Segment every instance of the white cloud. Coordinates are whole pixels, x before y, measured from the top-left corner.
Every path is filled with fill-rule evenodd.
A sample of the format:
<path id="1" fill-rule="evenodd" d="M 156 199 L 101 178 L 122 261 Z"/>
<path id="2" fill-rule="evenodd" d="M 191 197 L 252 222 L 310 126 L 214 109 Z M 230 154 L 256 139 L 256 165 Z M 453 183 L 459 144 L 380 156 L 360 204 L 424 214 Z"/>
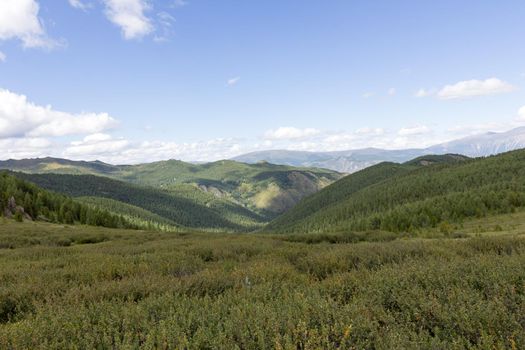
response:
<path id="1" fill-rule="evenodd" d="M 431 96 L 435 93 L 434 91 L 422 89 L 419 89 L 414 95 L 415 97 L 420 98 Z"/>
<path id="2" fill-rule="evenodd" d="M 28 101 L 26 96 L 17 94 L 4 89 L 0 89 L 0 138 L 21 137 L 36 137 L 59 136 L 78 134 L 96 133 L 110 128 L 116 126 L 116 120 L 111 117 L 106 113 L 87 113 L 73 114 L 55 110 L 50 106 L 40 106 Z"/>
<path id="3" fill-rule="evenodd" d="M 493 95 L 511 92 L 515 89 L 511 84 L 496 78 L 490 78 L 485 80 L 475 80 L 461 81 L 452 85 L 447 85 L 440 90 L 437 95 L 439 99 L 458 99 L 478 96 Z"/>
<path id="4" fill-rule="evenodd" d="M 430 129 L 426 126 L 422 125 L 418 125 L 416 126 L 403 128 L 398 131 L 398 135 L 402 136 L 406 136 L 419 135 L 426 134 L 430 132 Z"/>
<path id="5" fill-rule="evenodd" d="M 396 95 L 397 92 L 395 88 L 392 88 L 388 89 L 387 93 L 389 96 L 393 96 Z"/>
<path id="6" fill-rule="evenodd" d="M 124 38 L 129 40 L 142 38 L 154 31 L 154 27 L 150 18 L 145 15 L 145 12 L 150 9 L 149 3 L 145 0 L 103 0 L 105 4 L 106 8 L 105 14 L 110 21 L 121 28 Z"/>
<path id="7" fill-rule="evenodd" d="M 349 133 L 339 133 L 331 135 L 330 135 L 323 139 L 324 144 L 340 144 L 344 143 L 353 142 L 357 138 L 355 134 Z"/>
<path id="8" fill-rule="evenodd" d="M 107 141 L 112 139 L 112 136 L 108 134 L 100 133 L 95 133 L 97 134 L 92 134 L 88 135 L 83 139 L 83 143 L 87 143 L 100 142 Z M 75 142 L 71 143 L 74 144 L 74 143 Z"/>
<path id="9" fill-rule="evenodd" d="M 160 34 L 156 35 L 155 34 L 154 41 L 159 42 L 165 42 L 169 40 L 169 38 L 172 34 L 172 28 L 174 21 L 175 23 L 175 18 L 170 14 L 164 11 L 162 12 L 157 13 L 157 20 L 160 31 Z"/>
<path id="10" fill-rule="evenodd" d="M 79 0 L 68 0 L 70 5 L 73 7 L 84 11 L 90 8 L 92 4 L 88 3 L 84 3 L 83 1 Z"/>
<path id="11" fill-rule="evenodd" d="M 129 164 L 149 162 L 170 159 L 182 159 L 188 161 L 207 161 L 221 159 L 227 159 L 242 153 L 245 148 L 240 145 L 237 140 L 229 138 L 221 138 L 198 142 L 186 143 L 182 143 L 159 141 L 151 141 L 133 142 L 122 138 L 116 139 L 104 134 L 86 136 L 83 140 L 71 142 L 62 153 L 61 156 L 72 159 L 85 160 L 92 160 L 96 159 L 115 164 Z"/>
<path id="12" fill-rule="evenodd" d="M 5 54 L 4 53 L 0 51 L 0 62 L 5 62 L 7 58 Z"/>
<path id="13" fill-rule="evenodd" d="M 172 5 L 172 7 L 176 7 L 174 8 L 186 6 L 188 3 L 187 1 L 183 0 L 173 0 Z"/>
<path id="14" fill-rule="evenodd" d="M 228 80 L 227 81 L 226 85 L 229 86 L 233 86 L 237 84 L 240 80 L 242 78 L 238 77 L 233 77 L 235 78 L 232 78 Z"/>
<path id="15" fill-rule="evenodd" d="M 474 124 L 466 125 L 458 125 L 451 127 L 447 129 L 447 133 L 457 135 L 460 137 L 469 136 L 487 132 L 491 131 L 494 132 L 501 132 L 509 129 L 510 128 L 515 127 L 514 123 L 506 121 L 499 122 L 491 122 Z"/>
<path id="16" fill-rule="evenodd" d="M 82 157 L 86 156 L 92 159 L 101 157 L 106 157 L 110 155 L 124 151 L 130 144 L 130 142 L 124 139 L 113 139 L 110 135 L 99 133 L 96 134 L 88 135 L 81 141 L 73 141 L 65 150 L 64 155 L 68 157 Z"/>
<path id="17" fill-rule="evenodd" d="M 522 121 L 525 121 L 525 106 L 521 107 L 518 111 L 518 119 Z"/>
<path id="18" fill-rule="evenodd" d="M 380 128 L 376 128 L 364 127 L 356 130 L 355 133 L 359 135 L 383 135 L 384 133 L 384 129 Z"/>
<path id="19" fill-rule="evenodd" d="M 58 45 L 58 43 L 48 37 L 43 26 L 42 21 L 38 16 L 39 10 L 39 4 L 34 0 L 2 0 L 0 3 L 0 40 L 6 40 L 17 39 L 22 41 L 23 46 L 29 48 L 38 47 L 50 49 Z"/>
<path id="20" fill-rule="evenodd" d="M 53 145 L 51 141 L 43 138 L 9 138 L 1 139 L 0 137 L 0 151 L 3 159 L 7 159 L 11 158 L 16 159 L 49 156 Z"/>
<path id="21" fill-rule="evenodd" d="M 301 129 L 293 127 L 280 127 L 274 130 L 267 130 L 264 136 L 266 138 L 264 139 L 273 140 L 298 139 L 317 135 L 321 132 L 318 130 L 313 128 L 309 128 Z"/>

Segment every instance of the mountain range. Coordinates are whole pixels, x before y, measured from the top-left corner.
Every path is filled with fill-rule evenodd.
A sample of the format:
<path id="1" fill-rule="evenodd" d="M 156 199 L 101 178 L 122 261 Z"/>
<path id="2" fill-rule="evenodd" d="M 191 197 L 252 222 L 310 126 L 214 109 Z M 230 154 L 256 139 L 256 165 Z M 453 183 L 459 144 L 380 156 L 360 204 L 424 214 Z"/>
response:
<path id="1" fill-rule="evenodd" d="M 519 127 L 506 132 L 497 133 L 492 132 L 463 138 L 421 149 L 413 149 L 391 150 L 372 148 L 330 152 L 315 152 L 280 150 L 258 151 L 234 157 L 233 160 L 248 163 L 254 163 L 265 161 L 276 164 L 304 167 L 315 167 L 324 168 L 346 173 L 352 173 L 383 161 L 394 162 L 405 162 L 413 158 L 429 154 L 444 154 L 449 153 L 460 154 L 472 157 L 479 157 L 492 155 L 525 147 L 525 127 Z"/>
<path id="2" fill-rule="evenodd" d="M 312 194 L 342 177 L 340 173 L 329 170 L 313 168 L 303 168 L 265 163 L 249 164 L 226 160 L 203 164 L 195 164 L 174 160 L 134 165 L 112 165 L 97 161 L 76 161 L 49 157 L 44 158 L 0 161 L 0 169 L 10 170 L 16 177 L 36 184 L 42 188 L 74 197 L 81 202 L 125 216 L 130 221 L 137 222 L 142 225 L 152 223 L 156 226 L 195 229 L 241 231 L 252 230 L 261 226 L 292 207 L 305 196 Z"/>

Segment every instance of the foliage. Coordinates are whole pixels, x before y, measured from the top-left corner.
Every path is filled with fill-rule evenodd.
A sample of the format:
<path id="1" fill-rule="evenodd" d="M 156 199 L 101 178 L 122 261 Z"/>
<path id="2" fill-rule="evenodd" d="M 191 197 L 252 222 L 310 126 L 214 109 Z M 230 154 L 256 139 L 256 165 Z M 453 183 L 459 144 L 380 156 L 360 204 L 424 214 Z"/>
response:
<path id="1" fill-rule="evenodd" d="M 333 233 L 312 241 L 316 235 L 275 235 L 189 234 L 130 231 L 26 222 L 21 224 L 9 222 L 0 225 L 0 248 L 0 264 L 0 348 L 56 349 L 60 348 L 271 349 L 462 349 L 525 348 L 525 278 L 525 240 L 522 235 L 500 233 L 493 237 L 471 237 L 460 239 L 398 239 L 387 233 L 360 235 L 359 243 L 351 243 L 345 238 Z M 367 236 L 376 241 L 367 243 Z"/>

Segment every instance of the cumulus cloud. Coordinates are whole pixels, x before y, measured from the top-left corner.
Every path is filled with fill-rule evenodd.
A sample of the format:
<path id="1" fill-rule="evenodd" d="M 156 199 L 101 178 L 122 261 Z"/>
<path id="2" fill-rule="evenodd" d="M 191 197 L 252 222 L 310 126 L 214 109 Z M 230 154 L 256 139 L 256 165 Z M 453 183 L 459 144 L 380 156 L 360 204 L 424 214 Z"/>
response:
<path id="1" fill-rule="evenodd" d="M 7 58 L 5 54 L 4 53 L 0 51 L 0 62 L 5 62 Z"/>
<path id="2" fill-rule="evenodd" d="M 2 0 L 0 3 L 0 40 L 6 40 L 17 39 L 21 41 L 24 47 L 30 48 L 37 47 L 46 48 L 50 49 L 56 46 L 57 42 L 49 38 L 46 33 L 41 19 L 39 17 L 39 4 L 34 0 Z"/>
<path id="3" fill-rule="evenodd" d="M 103 0 L 106 7 L 105 13 L 107 18 L 113 23 L 121 28 L 122 33 L 125 39 L 139 39 L 149 34 L 154 31 L 154 27 L 150 18 L 145 15 L 146 11 L 150 9 L 149 3 L 145 0 Z"/>
<path id="4" fill-rule="evenodd" d="M 298 139 L 317 135 L 321 132 L 319 130 L 312 128 L 306 128 L 302 129 L 293 127 L 279 127 L 279 128 L 266 131 L 264 135 L 265 139 L 272 140 L 272 139 L 276 140 L 291 139 Z"/>
<path id="5" fill-rule="evenodd" d="M 227 81 L 226 85 L 229 86 L 233 86 L 237 84 L 240 80 L 242 78 L 238 77 L 233 77 L 235 78 L 232 78 L 228 80 Z"/>
<path id="6" fill-rule="evenodd" d="M 0 138 L 0 148 L 3 160 L 10 158 L 17 159 L 35 157 L 41 157 L 50 155 L 50 150 L 53 144 L 49 140 L 42 138 L 6 138 L 4 139 Z"/>
<path id="7" fill-rule="evenodd" d="M 398 135 L 402 136 L 406 136 L 419 135 L 426 134 L 430 132 L 430 130 L 427 126 L 421 125 L 416 125 L 418 126 L 407 127 L 403 128 L 398 131 Z"/>
<path id="8" fill-rule="evenodd" d="M 66 149 L 64 153 L 66 156 L 75 158 L 80 156 L 81 157 L 86 156 L 90 158 L 97 158 L 101 156 L 105 156 L 124 151 L 130 144 L 126 139 L 113 139 L 113 137 L 107 134 L 98 133 L 96 134 L 89 135 L 80 141 L 73 141 Z"/>
<path id="9" fill-rule="evenodd" d="M 26 96 L 17 94 L 4 89 L 0 89 L 0 138 L 29 137 L 49 137 L 93 133 L 99 132 L 116 126 L 116 120 L 111 117 L 106 113 L 87 113 L 73 114 L 55 110 L 50 106 L 40 106 L 28 101 Z"/>
<path id="10" fill-rule="evenodd" d="M 515 88 L 510 84 L 497 78 L 490 78 L 485 80 L 475 80 L 461 81 L 455 84 L 444 86 L 437 94 L 438 98 L 443 99 L 459 99 L 480 96 L 492 95 L 512 92 Z"/>
<path id="11" fill-rule="evenodd" d="M 121 138 L 114 138 L 109 135 L 100 134 L 89 135 L 81 140 L 71 142 L 65 149 L 62 156 L 72 159 L 85 160 L 92 160 L 96 159 L 115 164 L 130 164 L 147 162 L 170 159 L 182 159 L 188 161 L 205 161 L 230 158 L 243 152 L 238 140 L 230 138 L 219 138 L 206 141 L 186 143 L 182 143 L 161 141 L 131 141 Z"/>

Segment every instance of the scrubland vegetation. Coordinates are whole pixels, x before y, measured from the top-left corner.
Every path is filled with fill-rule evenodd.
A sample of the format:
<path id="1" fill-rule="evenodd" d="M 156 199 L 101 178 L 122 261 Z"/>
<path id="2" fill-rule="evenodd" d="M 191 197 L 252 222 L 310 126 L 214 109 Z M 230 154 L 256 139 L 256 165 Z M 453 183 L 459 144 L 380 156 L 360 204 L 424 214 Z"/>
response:
<path id="1" fill-rule="evenodd" d="M 451 235 L 435 229 L 419 237 L 377 231 L 365 233 L 289 235 L 186 234 L 107 229 L 83 226 L 69 226 L 28 222 L 20 223 L 5 219 L 0 225 L 0 349 L 100 348 L 229 349 L 317 349 L 321 348 L 360 349 L 427 348 L 444 349 L 517 349 L 525 347 L 525 239 L 524 214 L 516 213 L 497 218 L 479 220 Z M 512 223 L 499 229 L 494 224 L 503 220 Z"/>

